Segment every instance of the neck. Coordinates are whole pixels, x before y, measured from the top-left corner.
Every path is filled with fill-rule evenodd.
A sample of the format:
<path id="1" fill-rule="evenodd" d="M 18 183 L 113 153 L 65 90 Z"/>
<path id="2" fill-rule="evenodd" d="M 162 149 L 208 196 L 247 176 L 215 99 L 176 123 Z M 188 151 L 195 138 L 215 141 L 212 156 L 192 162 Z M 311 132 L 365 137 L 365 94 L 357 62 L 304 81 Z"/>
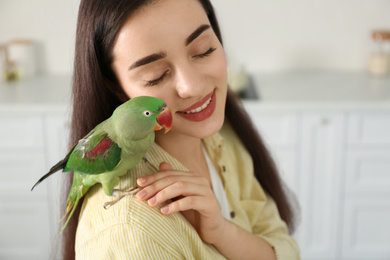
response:
<path id="1" fill-rule="evenodd" d="M 187 136 L 185 135 L 178 135 L 173 133 L 163 134 L 157 131 L 156 136 L 156 143 L 160 146 L 166 151 L 181 162 L 184 166 L 190 170 L 194 170 L 198 164 L 204 161 L 204 157 L 201 144 L 201 139 Z"/>

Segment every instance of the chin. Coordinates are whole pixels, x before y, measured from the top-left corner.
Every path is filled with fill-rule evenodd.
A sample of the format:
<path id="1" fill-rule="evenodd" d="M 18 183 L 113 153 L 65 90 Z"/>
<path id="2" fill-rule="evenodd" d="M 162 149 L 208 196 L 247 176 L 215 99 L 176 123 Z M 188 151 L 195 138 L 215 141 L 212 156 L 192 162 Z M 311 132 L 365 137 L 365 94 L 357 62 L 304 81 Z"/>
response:
<path id="1" fill-rule="evenodd" d="M 197 124 L 200 124 L 191 129 L 194 137 L 202 139 L 209 137 L 219 132 L 223 125 L 224 121 L 224 115 L 220 116 L 216 119 L 212 117 L 207 120 L 209 122 L 199 123 Z"/>

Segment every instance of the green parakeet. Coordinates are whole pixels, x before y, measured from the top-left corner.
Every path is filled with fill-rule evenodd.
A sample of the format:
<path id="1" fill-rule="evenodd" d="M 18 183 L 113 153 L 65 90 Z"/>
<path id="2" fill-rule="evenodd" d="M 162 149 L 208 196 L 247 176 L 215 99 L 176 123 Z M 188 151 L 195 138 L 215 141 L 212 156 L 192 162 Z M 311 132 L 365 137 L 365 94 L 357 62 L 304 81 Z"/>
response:
<path id="1" fill-rule="evenodd" d="M 165 132 L 169 131 L 172 125 L 172 115 L 166 104 L 163 100 L 154 97 L 142 96 L 131 99 L 117 107 L 112 116 L 98 125 L 72 148 L 65 158 L 52 167 L 49 172 L 45 175 L 33 186 L 31 190 L 42 181 L 54 173 L 60 170 L 64 172 L 74 171 L 72 186 L 67 199 L 67 210 L 64 217 L 69 216 L 61 231 L 63 231 L 77 206 L 79 201 L 94 184 L 101 183 L 105 194 L 112 197 L 114 188 L 119 182 L 119 177 L 125 174 L 141 160 L 154 142 L 155 136 L 154 130 L 165 128 Z M 127 194 L 131 194 L 130 190 Z M 117 200 L 124 196 L 122 195 Z"/>

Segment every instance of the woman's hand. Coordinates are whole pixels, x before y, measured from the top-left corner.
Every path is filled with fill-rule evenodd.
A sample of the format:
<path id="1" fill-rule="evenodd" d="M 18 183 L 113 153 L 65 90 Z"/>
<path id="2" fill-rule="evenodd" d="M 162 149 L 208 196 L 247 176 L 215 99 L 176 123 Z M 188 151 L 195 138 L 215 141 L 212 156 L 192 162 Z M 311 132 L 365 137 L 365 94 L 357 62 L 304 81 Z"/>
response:
<path id="1" fill-rule="evenodd" d="M 226 219 L 222 215 L 217 201 L 215 197 L 208 179 L 194 172 L 188 172 L 176 171 L 167 163 L 161 163 L 156 174 L 137 179 L 137 184 L 144 188 L 136 195 L 139 200 L 148 201 L 148 204 L 153 207 L 170 200 L 172 201 L 160 209 L 163 214 L 169 214 L 177 212 L 181 212 L 197 231 L 202 240 L 214 245 L 224 256 L 230 259 L 242 259 L 243 255 L 247 259 L 258 259 L 260 255 L 266 259 L 276 259 L 275 253 L 271 246 L 263 239 L 254 235 Z"/>
<path id="2" fill-rule="evenodd" d="M 222 215 L 217 201 L 212 190 L 211 185 L 208 179 L 194 172 L 184 172 L 175 170 L 167 163 L 160 163 L 159 170 L 156 174 L 137 179 L 137 184 L 144 188 L 136 195 L 139 200 L 147 200 L 149 205 L 153 207 L 172 199 L 172 201 L 160 209 L 163 214 L 169 214 L 177 212 L 181 212 L 197 231 L 201 238 L 206 242 L 214 244 L 221 236 L 227 221 Z"/>

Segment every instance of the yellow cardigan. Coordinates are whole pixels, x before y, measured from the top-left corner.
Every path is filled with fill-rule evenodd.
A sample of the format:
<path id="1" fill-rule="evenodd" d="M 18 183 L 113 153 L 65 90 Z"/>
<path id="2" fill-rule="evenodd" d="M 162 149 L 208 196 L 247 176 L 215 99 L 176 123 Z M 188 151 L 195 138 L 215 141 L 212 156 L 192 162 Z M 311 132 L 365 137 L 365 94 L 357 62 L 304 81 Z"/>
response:
<path id="1" fill-rule="evenodd" d="M 96 185 L 86 195 L 81 211 L 76 236 L 76 259 L 195 259 L 226 259 L 213 246 L 201 240 L 196 231 L 180 213 L 166 215 L 160 214 L 160 206 L 152 208 L 144 201 L 140 201 L 129 195 L 107 210 L 103 209 L 103 203 L 112 199 L 105 195 L 100 185 Z M 276 206 L 273 200 L 267 196 L 253 175 L 252 159 L 231 128 L 225 125 L 219 133 L 203 140 L 203 143 L 221 178 L 229 204 L 232 220 L 241 227 L 266 240 L 275 250 L 278 259 L 300 259 L 298 245 L 288 233 L 286 224 L 281 220 Z M 171 156 L 155 143 L 146 155 L 148 162 L 143 160 L 127 174 L 121 178 L 118 189 L 126 189 L 136 184 L 137 178 L 154 173 L 162 161 L 168 162 L 175 169 L 183 171 L 187 170 L 180 162 Z"/>

